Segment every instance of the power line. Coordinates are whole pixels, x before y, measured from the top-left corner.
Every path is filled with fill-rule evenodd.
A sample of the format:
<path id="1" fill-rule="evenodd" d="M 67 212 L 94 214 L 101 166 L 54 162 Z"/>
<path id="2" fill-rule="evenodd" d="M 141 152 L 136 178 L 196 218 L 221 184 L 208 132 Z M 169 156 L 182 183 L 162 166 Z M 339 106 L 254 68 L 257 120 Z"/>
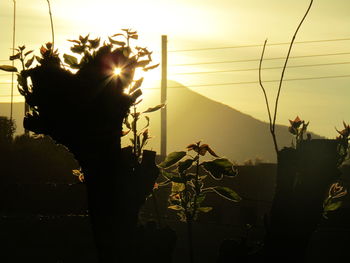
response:
<path id="1" fill-rule="evenodd" d="M 251 62 L 260 61 L 260 58 L 256 58 L 258 59 L 252 59 L 236 60 L 232 60 L 215 62 L 201 62 L 195 63 L 177 64 L 173 64 L 169 66 L 192 66 L 196 65 L 215 64 L 235 63 L 240 62 Z M 335 53 L 321 54 L 309 55 L 295 56 L 291 56 L 290 59 L 293 58 L 299 58 L 318 57 L 326 56 L 345 55 L 349 55 L 350 53 L 350 52 L 344 52 L 342 53 Z M 269 60 L 274 60 L 285 59 L 285 57 L 274 57 L 272 58 L 264 58 L 264 61 Z"/>
<path id="2" fill-rule="evenodd" d="M 246 69 L 240 69 L 222 70 L 214 71 L 194 72 L 184 72 L 171 74 L 174 75 L 188 75 L 203 74 L 222 73 L 234 72 L 249 71 L 255 71 L 260 69 L 258 68 L 250 68 Z M 302 65 L 288 66 L 288 68 L 292 68 L 309 67 L 326 66 L 335 65 L 339 65 L 350 64 L 350 62 L 338 62 L 336 63 L 332 63 L 314 64 Z M 280 69 L 283 67 L 269 67 L 267 68 L 262 68 L 262 70 Z"/>
<path id="3" fill-rule="evenodd" d="M 0 97 L 11 97 L 11 95 L 0 95 Z M 21 95 L 13 95 L 13 97 L 24 97 Z"/>
<path id="4" fill-rule="evenodd" d="M 262 44 L 253 44 L 249 45 L 239 45 L 235 46 L 219 47 L 200 48 L 188 49 L 177 50 L 173 50 L 167 51 L 172 53 L 179 52 L 200 51 L 215 50 L 229 49 L 240 48 L 262 47 L 264 45 Z M 350 38 L 343 38 L 339 39 L 332 39 L 318 40 L 302 41 L 294 42 L 294 44 L 300 44 L 315 43 L 326 42 L 345 41 L 350 40 Z M 267 44 L 266 46 L 288 45 L 291 43 L 289 42 L 282 42 L 280 43 L 275 43 Z"/>
<path id="5" fill-rule="evenodd" d="M 198 87 L 206 87 L 223 86 L 234 85 L 253 84 L 257 84 L 260 82 L 256 81 L 248 81 L 246 82 L 241 82 L 221 83 L 207 84 L 193 85 L 189 85 L 185 86 L 181 85 L 177 86 L 171 86 L 167 88 L 179 88 Z M 336 78 L 346 78 L 350 77 L 350 75 L 339 75 L 337 76 L 323 76 L 317 77 L 301 78 L 285 79 L 282 81 L 290 81 L 309 80 L 327 79 Z M 277 79 L 275 80 L 267 80 L 262 82 L 278 82 L 281 80 Z M 160 89 L 158 88 L 148 88 L 151 89 Z"/>

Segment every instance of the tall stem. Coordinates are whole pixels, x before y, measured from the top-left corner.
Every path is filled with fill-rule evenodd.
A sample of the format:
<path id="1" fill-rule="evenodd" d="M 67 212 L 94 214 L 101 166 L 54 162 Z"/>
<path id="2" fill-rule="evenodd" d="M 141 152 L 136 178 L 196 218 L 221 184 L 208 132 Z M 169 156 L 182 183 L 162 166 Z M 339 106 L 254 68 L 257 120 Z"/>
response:
<path id="1" fill-rule="evenodd" d="M 292 38 L 285 61 L 282 71 L 280 79 L 279 86 L 275 103 L 274 113 L 273 122 L 273 131 L 275 131 L 275 125 L 277 114 L 278 105 L 281 89 L 283 81 L 284 75 L 287 65 L 292 48 L 297 34 L 301 26 L 309 12 L 313 3 L 313 0 L 311 0 L 308 8 L 305 13 L 296 30 Z"/>
<path id="2" fill-rule="evenodd" d="M 54 41 L 55 43 L 54 34 L 54 30 L 53 19 L 51 9 L 50 1 L 48 0 L 47 0 L 49 11 L 49 13 L 51 25 L 52 41 L 52 53 L 54 50 Z"/>
<path id="3" fill-rule="evenodd" d="M 136 158 L 137 161 L 139 156 L 138 152 L 138 148 L 137 133 L 137 119 L 138 117 L 136 115 L 136 107 L 134 104 L 133 108 L 134 118 L 133 125 L 132 130 L 133 128 L 134 144 L 134 154 Z"/>
<path id="4" fill-rule="evenodd" d="M 313 0 L 311 0 L 307 10 L 306 11 L 295 32 L 292 38 L 285 61 L 281 74 L 278 90 L 275 102 L 274 110 L 273 119 L 272 118 L 269 104 L 267 96 L 266 91 L 262 83 L 261 76 L 262 63 L 266 46 L 267 40 L 265 40 L 262 53 L 260 60 L 259 67 L 259 83 L 262 90 L 264 94 L 265 102 L 267 109 L 268 112 L 270 132 L 272 136 L 276 153 L 277 155 L 279 151 L 278 147 L 275 130 L 275 125 L 277 116 L 279 99 L 283 81 L 285 72 L 290 55 L 296 36 L 301 26 L 309 12 L 313 3 Z"/>
<path id="5" fill-rule="evenodd" d="M 190 219 L 187 219 L 187 227 L 188 241 L 189 257 L 190 263 L 194 263 L 194 259 L 193 242 L 193 230 L 192 228 L 193 222 L 192 218 L 188 218 Z"/>

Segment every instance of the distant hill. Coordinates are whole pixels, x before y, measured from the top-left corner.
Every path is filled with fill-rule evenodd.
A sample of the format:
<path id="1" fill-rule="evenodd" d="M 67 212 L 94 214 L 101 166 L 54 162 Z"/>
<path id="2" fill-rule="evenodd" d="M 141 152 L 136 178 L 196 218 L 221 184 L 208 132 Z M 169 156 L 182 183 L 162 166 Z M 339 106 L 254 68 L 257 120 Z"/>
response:
<path id="1" fill-rule="evenodd" d="M 218 102 L 214 101 L 187 88 L 168 89 L 168 93 L 167 107 L 168 113 L 168 142 L 167 149 L 168 153 L 174 151 L 184 150 L 188 144 L 201 140 L 211 146 L 218 155 L 227 157 L 239 163 L 241 163 L 249 159 L 254 159 L 258 157 L 267 162 L 276 162 L 276 157 L 271 136 L 269 132 L 269 124 L 258 120 L 233 108 Z M 151 120 L 149 128 L 152 138 L 146 148 L 159 151 L 160 139 L 160 113 L 157 112 L 148 114 Z M 287 126 L 276 125 L 276 132 L 280 148 L 291 145 L 292 137 L 289 133 Z M 20 124 L 22 121 L 24 108 L 23 103 L 17 103 L 14 108 L 15 112 L 14 116 L 17 121 L 19 130 L 23 129 Z M 159 104 L 159 97 L 152 96 L 142 103 L 141 109 Z M 0 115 L 10 106 L 0 103 Z M 168 86 L 179 86 L 180 84 L 175 82 L 169 81 Z M 321 137 L 312 133 L 312 138 L 319 138 Z M 125 144 L 129 143 L 127 138 L 122 139 Z M 142 127 L 142 120 L 138 126 Z"/>

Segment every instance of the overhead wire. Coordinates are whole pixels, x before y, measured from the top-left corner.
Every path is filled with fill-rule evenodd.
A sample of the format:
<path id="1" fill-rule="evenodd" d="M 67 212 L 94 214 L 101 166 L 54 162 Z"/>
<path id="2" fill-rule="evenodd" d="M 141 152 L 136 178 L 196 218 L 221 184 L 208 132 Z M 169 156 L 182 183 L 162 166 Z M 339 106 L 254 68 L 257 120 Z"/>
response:
<path id="1" fill-rule="evenodd" d="M 199 51 L 218 50 L 226 49 L 245 48 L 257 47 L 261 47 L 264 45 L 262 44 L 249 44 L 247 45 L 238 45 L 234 46 L 218 47 L 198 48 L 189 49 L 169 50 L 168 52 L 174 53 L 177 52 L 182 52 Z M 350 40 L 350 38 L 341 38 L 337 39 L 327 39 L 319 40 L 299 41 L 293 43 L 295 44 L 316 43 L 329 42 L 343 41 L 347 41 Z M 265 46 L 289 45 L 290 45 L 290 42 L 281 42 L 279 43 L 270 43 Z"/>
<path id="2" fill-rule="evenodd" d="M 255 58 L 257 59 L 252 59 L 232 60 L 223 61 L 203 62 L 192 63 L 176 64 L 171 64 L 168 66 L 193 66 L 197 65 L 216 64 L 234 63 L 241 62 L 256 62 L 260 60 L 260 58 Z M 342 52 L 340 53 L 334 53 L 320 54 L 308 55 L 292 56 L 290 57 L 291 59 L 298 58 L 319 57 L 326 56 L 347 55 L 350 55 L 350 52 Z M 274 60 L 285 59 L 285 57 L 273 57 L 271 58 L 264 58 L 264 61 L 269 60 Z"/>

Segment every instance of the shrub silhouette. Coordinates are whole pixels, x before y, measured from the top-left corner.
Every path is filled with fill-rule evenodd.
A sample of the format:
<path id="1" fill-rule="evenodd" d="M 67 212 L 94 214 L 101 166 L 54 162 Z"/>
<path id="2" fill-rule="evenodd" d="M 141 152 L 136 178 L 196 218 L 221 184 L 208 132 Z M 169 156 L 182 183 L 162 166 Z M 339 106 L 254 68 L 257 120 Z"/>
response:
<path id="1" fill-rule="evenodd" d="M 18 75 L 19 91 L 25 98 L 30 108 L 24 119 L 24 127 L 34 133 L 48 135 L 54 139 L 57 143 L 65 145 L 74 155 L 84 173 L 88 196 L 88 205 L 100 262 L 106 262 L 125 261 L 138 253 L 128 253 L 132 247 L 139 208 L 151 190 L 158 174 L 158 170 L 154 163 L 155 152 L 144 152 L 142 162 L 133 162 L 131 152 L 127 148 L 122 155 L 120 139 L 123 121 L 129 113 L 129 109 L 142 93 L 140 89 L 140 81 L 133 80 L 136 69 L 150 70 L 158 65 L 149 66 L 151 60 L 151 53 L 145 48 L 130 48 L 130 40 L 138 38 L 137 32 L 127 29 L 123 29 L 123 33 L 113 35 L 101 45 L 99 39 L 89 39 L 89 35 L 84 37 L 80 36 L 78 40 L 70 40 L 74 44 L 70 50 L 81 58 L 64 54 L 64 66 L 52 44 L 48 43 L 40 49 L 41 57 L 34 56 L 28 59 L 32 51 L 25 52 L 25 45 L 16 49 L 17 53 L 11 59 L 20 59 L 23 69 Z M 0 69 L 16 72 L 16 68 L 4 65 Z M 35 60 L 39 64 L 35 67 L 31 67 Z M 115 39 L 121 37 L 125 38 L 124 42 Z M 120 72 L 115 74 L 117 68 Z M 77 71 L 72 73 L 72 69 Z"/>

